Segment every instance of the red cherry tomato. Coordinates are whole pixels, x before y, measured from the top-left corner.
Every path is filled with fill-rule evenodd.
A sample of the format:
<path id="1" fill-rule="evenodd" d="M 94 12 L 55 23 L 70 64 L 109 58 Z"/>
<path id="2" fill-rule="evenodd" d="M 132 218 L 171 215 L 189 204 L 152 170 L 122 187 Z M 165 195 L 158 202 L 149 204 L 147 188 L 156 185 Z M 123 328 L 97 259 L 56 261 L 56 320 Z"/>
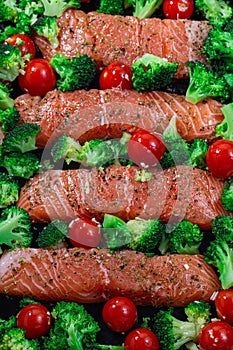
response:
<path id="1" fill-rule="evenodd" d="M 194 11 L 194 1 L 192 0 L 164 0 L 163 5 L 163 12 L 166 18 L 171 19 L 189 19 L 192 15 Z"/>
<path id="2" fill-rule="evenodd" d="M 153 134 L 145 130 L 139 130 L 132 135 L 128 143 L 128 153 L 129 157 L 133 162 L 142 167 L 154 166 L 160 161 L 163 156 L 165 152 L 165 146 L 163 141 L 161 137 L 157 134 Z"/>
<path id="3" fill-rule="evenodd" d="M 38 338 L 47 334 L 49 331 L 51 327 L 52 323 L 52 318 L 50 313 L 48 309 L 44 306 L 40 304 L 30 304 L 20 310 L 17 316 L 17 327 L 24 329 L 26 331 L 25 336 L 26 338 L 31 339 Z"/>
<path id="4" fill-rule="evenodd" d="M 101 232 L 100 225 L 94 221 L 90 219 L 86 218 L 77 218 L 71 222 L 69 229 L 69 238 L 72 245 L 78 247 L 90 248 L 97 247 L 99 244 L 101 240 Z"/>
<path id="5" fill-rule="evenodd" d="M 147 329 L 143 328 L 138 328 L 136 329 L 131 331 L 126 337 L 124 344 L 124 349 L 127 350 L 157 350 L 161 347 L 160 346 L 158 339 L 155 334 L 151 331 Z"/>
<path id="6" fill-rule="evenodd" d="M 34 42 L 29 37 L 24 34 L 14 34 L 6 39 L 4 43 L 6 43 L 14 46 L 19 48 L 22 54 L 22 56 L 29 54 L 32 54 L 31 59 L 35 57 L 36 53 L 36 48 Z"/>
<path id="7" fill-rule="evenodd" d="M 102 312 L 102 316 L 104 321 L 108 327 L 112 330 L 116 332 L 125 332 L 133 327 L 137 320 L 137 310 L 135 305 L 129 298 L 120 296 L 118 297 L 114 297 L 107 301 L 104 306 Z"/>
<path id="8" fill-rule="evenodd" d="M 113 62 L 102 71 L 100 75 L 99 82 L 100 87 L 102 90 L 114 88 L 119 88 L 123 90 L 126 89 L 132 89 L 132 76 L 131 67 L 130 67 L 123 63 L 119 62 Z"/>
<path id="9" fill-rule="evenodd" d="M 199 336 L 199 344 L 202 350 L 233 350 L 233 327 L 226 322 L 222 321 L 215 321 L 208 324 L 208 325 L 203 328 Z"/>
<path id="10" fill-rule="evenodd" d="M 233 289 L 225 289 L 227 290 L 223 290 L 219 291 L 215 299 L 215 306 L 217 314 L 218 317 L 224 321 L 233 324 Z"/>
<path id="11" fill-rule="evenodd" d="M 228 140 L 218 140 L 212 144 L 209 148 L 206 157 L 206 161 L 208 168 L 214 176 L 221 178 L 227 178 L 232 176 L 233 174 L 233 142 Z"/>
<path id="12" fill-rule="evenodd" d="M 43 96 L 49 91 L 54 89 L 56 85 L 56 77 L 54 72 L 52 68 L 49 63 L 45 59 L 37 58 L 30 61 L 27 65 L 25 69 L 25 73 L 19 75 L 18 80 L 19 85 L 22 91 L 26 92 L 33 96 Z"/>

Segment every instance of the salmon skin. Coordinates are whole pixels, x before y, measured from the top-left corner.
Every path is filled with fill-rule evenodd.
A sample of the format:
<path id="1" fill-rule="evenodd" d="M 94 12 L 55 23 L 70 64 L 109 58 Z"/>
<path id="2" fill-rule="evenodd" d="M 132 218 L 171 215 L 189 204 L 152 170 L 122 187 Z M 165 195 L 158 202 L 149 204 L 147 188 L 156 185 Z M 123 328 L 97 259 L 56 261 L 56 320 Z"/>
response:
<path id="1" fill-rule="evenodd" d="M 176 222 L 185 218 L 205 230 L 211 229 L 211 221 L 218 215 L 231 215 L 222 208 L 221 198 L 222 190 L 225 182 L 212 176 L 209 172 L 187 166 L 178 166 L 163 170 L 158 167 L 152 172 L 153 176 L 151 180 L 143 182 L 138 181 L 139 168 L 135 166 L 125 166 L 112 165 L 103 170 L 91 169 L 51 170 L 40 174 L 29 180 L 21 190 L 17 205 L 29 212 L 33 222 L 48 222 L 55 219 L 60 219 L 70 221 L 78 216 L 94 218 L 101 221 L 105 213 L 115 215 L 126 221 L 138 217 L 146 219 L 159 218 L 165 222 Z"/>
<path id="2" fill-rule="evenodd" d="M 60 300 L 73 301 L 80 303 L 97 303 L 105 301 L 114 296 L 121 295 L 129 297 L 138 305 L 152 305 L 157 307 L 166 306 L 185 306 L 190 302 L 196 300 L 210 301 L 214 293 L 220 289 L 220 283 L 212 267 L 205 262 L 201 255 L 175 255 L 147 257 L 142 253 L 126 250 L 113 253 L 105 249 L 94 249 L 88 250 L 80 248 L 63 248 L 56 250 L 46 250 L 34 248 L 24 248 L 4 253 L 0 260 L 0 293 L 11 296 L 30 297 L 43 300 L 60 301 Z"/>
<path id="3" fill-rule="evenodd" d="M 196 138 L 201 138 L 211 140 L 215 139 L 215 128 L 223 119 L 223 115 L 221 111 L 222 104 L 212 99 L 207 99 L 194 105 L 186 101 L 184 96 L 162 92 L 140 93 L 133 90 L 123 91 L 114 89 L 101 91 L 93 89 L 89 91 L 81 90 L 70 92 L 63 92 L 56 90 L 51 91 L 43 98 L 30 96 L 29 94 L 19 96 L 15 101 L 15 106 L 19 112 L 22 122 L 37 123 L 42 129 L 37 138 L 37 146 L 43 148 L 49 142 L 54 142 L 61 134 L 66 133 L 82 143 L 90 139 L 111 137 L 114 138 L 121 137 L 124 131 L 131 133 L 140 127 L 150 131 L 161 133 L 166 129 L 172 117 L 176 117 L 177 127 L 178 131 L 183 138 L 190 141 Z"/>
<path id="4" fill-rule="evenodd" d="M 55 50 L 44 37 L 35 35 L 34 39 L 45 59 L 50 60 L 54 54 L 59 53 L 69 58 L 75 56 L 79 53 L 88 55 L 96 61 L 99 67 L 104 67 L 115 61 L 120 61 L 131 66 L 134 61 L 146 53 L 150 53 L 167 59 L 174 62 L 180 63 L 176 77 L 179 78 L 187 77 L 188 72 L 187 68 L 184 64 L 188 61 L 198 61 L 205 62 L 205 58 L 201 53 L 205 38 L 206 38 L 211 27 L 207 21 L 198 21 L 183 19 L 176 20 L 153 18 L 139 20 L 136 16 L 113 16 L 106 14 L 94 12 L 85 13 L 79 10 L 69 9 L 60 16 L 57 20 L 60 31 L 58 35 L 59 45 Z"/>

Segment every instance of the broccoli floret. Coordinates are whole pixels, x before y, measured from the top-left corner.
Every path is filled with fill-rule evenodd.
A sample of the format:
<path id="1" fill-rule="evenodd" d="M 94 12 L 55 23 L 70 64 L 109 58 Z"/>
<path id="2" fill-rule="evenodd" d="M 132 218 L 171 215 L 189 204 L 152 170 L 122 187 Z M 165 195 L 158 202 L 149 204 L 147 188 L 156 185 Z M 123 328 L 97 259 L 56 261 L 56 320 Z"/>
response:
<path id="1" fill-rule="evenodd" d="M 11 248 L 29 247 L 32 241 L 33 235 L 31 228 L 30 216 L 29 216 L 28 212 L 21 208 L 15 206 L 11 206 L 11 207 L 4 209 L 0 217 L 0 245 L 5 245 Z"/>
<path id="2" fill-rule="evenodd" d="M 225 79 L 223 76 L 216 73 L 210 68 L 204 64 L 199 62 L 191 62 L 191 61 L 187 63 L 190 79 L 188 87 L 186 91 L 186 100 L 191 103 L 195 104 L 202 100 L 206 98 L 213 98 L 218 99 L 222 102 L 228 101 L 230 97 L 230 92 Z"/>
<path id="3" fill-rule="evenodd" d="M 37 350 L 41 349 L 40 344 L 38 339 L 30 339 L 30 340 L 25 338 L 25 330 L 24 330 L 20 328 L 14 328 L 4 333 L 4 334 L 1 341 L 0 350 Z"/>
<path id="4" fill-rule="evenodd" d="M 52 148 L 51 153 L 52 157 L 55 162 L 63 158 L 68 165 L 72 161 L 80 163 L 86 166 L 102 166 L 111 161 L 116 160 L 127 153 L 126 145 L 131 135 L 124 133 L 121 139 L 117 140 L 109 140 L 105 141 L 100 139 L 91 140 L 87 142 L 82 146 L 76 141 L 72 138 L 66 135 L 62 135 L 56 142 Z"/>
<path id="5" fill-rule="evenodd" d="M 55 71 L 59 76 L 57 80 L 57 88 L 62 91 L 71 91 L 75 90 L 88 89 L 93 81 L 95 77 L 96 73 L 96 65 L 93 60 L 89 56 L 85 54 L 74 57 L 70 59 L 60 54 L 55 54 L 50 61 L 51 65 Z"/>
<path id="6" fill-rule="evenodd" d="M 41 131 L 41 127 L 36 124 L 24 123 L 26 124 L 21 124 L 17 126 L 6 134 L 3 140 L 2 146 L 3 145 L 4 152 L 18 151 L 24 153 L 35 150 L 37 149 L 36 142 L 36 138 L 37 134 Z"/>
<path id="7" fill-rule="evenodd" d="M 232 119 L 233 111 L 233 103 L 230 103 L 221 108 L 222 113 L 223 111 L 224 118 L 222 122 L 218 125 L 216 127 L 216 137 L 221 137 L 221 138 L 233 141 L 233 117 Z"/>
<path id="8" fill-rule="evenodd" d="M 167 86 L 171 81 L 175 74 L 177 70 L 178 64 L 173 62 L 168 62 L 165 58 L 161 58 L 157 56 L 150 54 L 146 53 L 140 58 L 135 61 L 132 65 L 132 75 L 133 87 L 138 91 L 147 91 L 162 90 L 167 87 Z"/>
<path id="9" fill-rule="evenodd" d="M 214 240 L 212 240 L 206 250 L 205 257 L 205 261 L 210 264 L 216 267 L 219 273 L 219 278 L 221 282 L 223 289 L 227 289 L 233 286 L 233 218 L 226 216 L 219 216 L 214 220 L 212 222 L 212 231 L 215 236 Z"/>
<path id="10" fill-rule="evenodd" d="M 232 29 L 227 30 L 214 26 L 209 32 L 207 37 L 205 40 L 202 52 L 206 57 L 206 58 L 214 68 L 223 72 L 232 72 L 233 68 L 233 33 Z M 232 20 L 229 23 L 233 22 Z M 233 24 L 230 25 L 233 27 Z"/>
<path id="11" fill-rule="evenodd" d="M 221 0 L 196 0 L 195 3 L 195 8 L 197 13 L 200 14 L 206 19 L 214 26 L 223 27 L 229 20 L 232 16 L 233 15 L 233 11 L 231 7 L 227 1 Z"/>
<path id="12" fill-rule="evenodd" d="M 190 303 L 186 306 L 184 310 L 188 319 L 184 321 L 177 318 L 172 315 L 173 310 L 171 307 L 167 310 L 159 310 L 157 314 L 153 318 L 152 326 L 152 330 L 157 336 L 159 340 L 161 350 L 178 350 L 183 345 L 190 342 L 198 343 L 198 338 L 201 330 L 210 320 L 210 305 L 203 301 L 195 301 Z"/>
<path id="13" fill-rule="evenodd" d="M 224 185 L 221 197 L 221 199 L 224 209 L 229 211 L 233 211 L 233 177 L 229 179 L 228 179 L 225 185 Z"/>
<path id="14" fill-rule="evenodd" d="M 109 0 L 100 0 L 100 4 L 98 10 L 97 8 L 97 12 L 114 15 L 123 15 L 124 13 L 124 0 L 119 0 L 115 1 Z"/>
<path id="15" fill-rule="evenodd" d="M 0 208 L 4 208 L 13 204 L 18 200 L 19 194 L 19 185 L 17 181 L 10 175 L 4 173 L 0 173 Z"/>
<path id="16" fill-rule="evenodd" d="M 160 220 L 156 219 L 152 219 L 146 220 L 138 218 L 130 220 L 126 223 L 122 220 L 114 216 L 109 214 L 105 214 L 102 226 L 103 226 L 103 236 L 106 244 L 108 248 L 113 249 L 125 248 L 140 251 L 146 253 L 153 253 L 162 239 L 162 235 L 165 230 L 165 226 Z"/>
<path id="17" fill-rule="evenodd" d="M 169 246 L 171 253 L 188 254 L 199 254 L 199 249 L 201 244 L 203 240 L 203 235 L 200 230 L 199 226 L 188 221 L 188 220 L 184 219 L 174 226 L 175 225 L 171 225 L 169 229 L 168 240 L 169 238 Z"/>
<path id="18" fill-rule="evenodd" d="M 7 0 L 0 0 L 0 6 L 1 10 L 0 17 L 0 22 L 13 22 L 17 15 L 18 11 L 18 9 L 17 0 L 5 1 Z"/>
<path id="19" fill-rule="evenodd" d="M 3 156 L 2 166 L 4 166 L 7 170 L 10 175 L 23 178 L 28 179 L 34 174 L 39 172 L 39 169 L 40 161 L 36 155 L 32 153 L 29 152 L 24 154 L 17 152 L 9 152 Z"/>
<path id="20" fill-rule="evenodd" d="M 81 147 L 82 147 L 78 141 L 76 141 L 72 138 L 66 135 L 62 135 L 55 143 L 52 148 L 51 150 L 51 154 L 54 162 L 56 162 L 61 159 L 65 159 L 65 160 L 68 165 L 72 161 L 77 161 L 77 156 L 80 151 Z"/>
<path id="21" fill-rule="evenodd" d="M 182 139 L 181 137 L 178 133 L 176 123 L 176 117 L 172 117 L 168 126 L 165 130 L 162 136 L 166 147 L 166 151 L 163 157 L 160 161 L 160 164 L 162 168 L 167 168 L 171 167 L 175 165 L 187 163 L 189 162 L 189 146 L 186 140 Z"/>
<path id="22" fill-rule="evenodd" d="M 42 4 L 43 2 L 44 10 L 44 15 L 47 16 L 56 17 L 60 17 L 63 13 L 65 11 L 69 8 L 73 8 L 78 9 L 81 7 L 80 0 L 41 0 Z"/>
<path id="23" fill-rule="evenodd" d="M 159 9 L 163 1 L 161 0 L 130 0 L 130 2 L 133 7 L 133 15 L 139 18 L 139 19 L 148 18 L 152 16 L 155 12 L 158 8 Z"/>
<path id="24" fill-rule="evenodd" d="M 34 23 L 33 28 L 36 32 L 37 34 L 47 38 L 53 48 L 57 48 L 59 44 L 58 37 L 59 32 L 60 30 L 57 24 L 56 17 L 51 17 L 45 16 L 47 17 L 42 17 L 40 18 Z"/>
<path id="25" fill-rule="evenodd" d="M 56 247 L 60 247 L 64 241 L 65 237 L 67 237 L 68 233 L 68 224 L 64 221 L 58 219 L 53 221 L 52 221 L 46 226 L 45 226 L 43 230 L 39 232 L 37 239 L 37 243 L 40 248 Z"/>
<path id="26" fill-rule="evenodd" d="M 0 343 L 1 343 L 2 338 L 5 332 L 6 332 L 15 327 L 16 327 L 16 318 L 13 314 L 9 319 L 5 320 L 0 318 Z"/>
<path id="27" fill-rule="evenodd" d="M 48 337 L 44 337 L 44 347 L 42 348 L 53 350 L 75 349 L 84 350 L 89 348 L 94 343 L 96 343 L 96 339 L 97 333 L 101 330 L 98 324 L 91 315 L 87 312 L 83 306 L 74 302 L 65 302 L 61 301 L 56 304 L 51 313 L 54 319 L 54 325 L 51 329 Z"/>
<path id="28" fill-rule="evenodd" d="M 10 91 L 8 87 L 4 84 L 1 81 L 0 84 L 0 108 L 1 110 L 5 110 L 14 106 L 14 101 L 10 96 Z"/>
<path id="29" fill-rule="evenodd" d="M 6 44 L 4 45 L 0 45 L 0 79 L 6 81 L 13 81 L 17 78 L 19 74 L 24 72 L 25 62 L 32 56 L 30 55 L 26 55 L 22 57 L 20 49 L 12 45 Z"/>
<path id="30" fill-rule="evenodd" d="M 188 149 L 190 160 L 189 158 L 190 164 L 191 166 L 202 169 L 206 169 L 207 165 L 206 164 L 206 156 L 209 146 L 207 142 L 203 139 L 194 139 L 192 143 L 189 147 L 189 151 Z"/>
<path id="31" fill-rule="evenodd" d="M 39 17 L 43 16 L 44 12 L 44 7 L 42 1 L 38 0 L 20 0 L 19 5 L 20 10 L 22 10 L 24 14 L 30 18 L 30 24 L 32 25 L 37 21 L 38 17 Z"/>
<path id="32" fill-rule="evenodd" d="M 20 120 L 20 115 L 17 109 L 14 106 L 5 110 L 0 110 L 0 120 L 1 128 L 4 133 L 8 132 L 13 129 Z"/>

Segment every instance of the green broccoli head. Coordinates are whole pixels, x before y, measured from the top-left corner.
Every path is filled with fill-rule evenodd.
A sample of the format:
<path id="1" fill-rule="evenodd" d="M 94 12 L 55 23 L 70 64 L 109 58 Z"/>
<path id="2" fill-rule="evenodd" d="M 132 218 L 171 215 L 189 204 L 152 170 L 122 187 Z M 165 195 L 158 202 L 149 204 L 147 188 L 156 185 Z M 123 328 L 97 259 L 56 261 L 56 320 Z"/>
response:
<path id="1" fill-rule="evenodd" d="M 64 221 L 58 219 L 53 221 L 52 221 L 46 226 L 45 226 L 43 230 L 39 232 L 37 239 L 37 243 L 39 247 L 44 248 L 60 246 L 65 237 L 67 237 L 68 233 L 68 224 Z"/>
<path id="2" fill-rule="evenodd" d="M 231 18 L 233 14 L 233 11 L 229 3 L 223 0 L 196 0 L 195 3 L 196 12 L 209 21 L 210 24 L 217 27 L 223 27 Z"/>
<path id="3" fill-rule="evenodd" d="M 57 89 L 64 91 L 71 91 L 75 90 L 88 89 L 93 81 L 95 77 L 96 73 L 96 65 L 93 60 L 89 56 L 85 54 L 76 56 L 78 57 L 73 57 L 69 59 L 64 56 L 60 54 L 55 54 L 50 61 L 50 63 L 53 68 L 58 75 L 57 84 Z"/>
<path id="4" fill-rule="evenodd" d="M 184 321 L 177 318 L 172 315 L 174 309 L 170 308 L 167 310 L 159 310 L 157 314 L 153 318 L 152 329 L 158 337 L 160 344 L 160 350 L 177 350 L 181 348 L 181 346 L 186 344 L 190 342 L 198 343 L 198 338 L 201 330 L 210 320 L 210 307 L 207 303 L 200 301 L 196 301 L 198 302 L 193 302 L 187 305 L 185 309 L 185 312 L 187 316 L 187 320 Z"/>
<path id="5" fill-rule="evenodd" d="M 46 16 L 54 17 L 60 17 L 63 13 L 65 11 L 70 8 L 74 8 L 78 9 L 81 7 L 80 0 L 41 0 L 42 3 L 44 7 L 44 13 L 42 13 Z"/>
<path id="6" fill-rule="evenodd" d="M 57 24 L 57 22 L 56 17 L 50 17 L 47 16 L 39 18 L 33 25 L 33 28 L 36 32 L 37 34 L 47 38 L 53 48 L 57 48 L 59 44 L 58 37 L 58 36 L 60 29 Z"/>
<path id="7" fill-rule="evenodd" d="M 30 340 L 25 338 L 25 332 L 23 329 L 19 328 L 13 328 L 8 331 L 5 332 L 2 338 L 2 341 L 0 346 L 0 350 L 37 350 L 41 349 L 40 344 L 38 339 L 32 339 Z"/>
<path id="8" fill-rule="evenodd" d="M 141 19 L 150 17 L 154 14 L 156 10 L 158 10 L 163 2 L 162 0 L 132 0 L 130 1 L 133 7 L 133 15 Z"/>
<path id="9" fill-rule="evenodd" d="M 0 17 L 0 22 L 14 22 L 15 18 L 17 17 L 18 9 L 17 0 L 8 1 L 4 0 L 0 0 L 0 6 L 1 10 Z"/>
<path id="10" fill-rule="evenodd" d="M 62 135 L 55 143 L 52 148 L 51 150 L 51 154 L 54 162 L 56 162 L 61 159 L 65 160 L 68 165 L 72 161 L 77 161 L 77 158 L 81 148 L 81 146 L 78 141 L 76 141 L 72 138 L 71 137 L 66 135 Z"/>
<path id="11" fill-rule="evenodd" d="M 165 230 L 165 226 L 157 219 L 143 220 L 145 219 L 138 218 L 130 220 L 126 223 L 118 217 L 109 214 L 105 214 L 104 219 L 102 224 L 103 230 L 103 236 L 106 244 L 108 248 L 113 249 L 125 248 L 140 251 L 146 253 L 153 253 L 158 246 L 162 238 L 163 233 Z"/>
<path id="12" fill-rule="evenodd" d="M 127 243 L 130 242 L 131 236 L 129 231 L 126 226 L 126 223 L 121 219 L 113 215 L 109 214 L 105 214 L 104 219 L 102 223 L 102 233 L 106 247 L 112 250 L 119 249 L 120 248 L 126 247 Z"/>
<path id="13" fill-rule="evenodd" d="M 38 0 L 20 0 L 18 5 L 20 10 L 28 16 L 31 20 L 31 24 L 33 24 L 37 19 L 39 17 L 43 16 L 44 12 L 44 7 L 42 1 Z"/>
<path id="14" fill-rule="evenodd" d="M 175 74 L 177 70 L 178 64 L 173 62 L 168 62 L 165 58 L 161 58 L 151 54 L 144 54 L 141 58 L 137 59 L 132 65 L 132 79 L 134 88 L 138 91 L 147 91 L 162 90 L 167 87 L 167 86 L 171 81 Z"/>
<path id="15" fill-rule="evenodd" d="M 15 206 L 11 206 L 11 207 L 4 209 L 0 217 L 0 245 L 5 245 L 11 248 L 29 247 L 31 243 L 33 238 L 33 234 L 31 228 L 30 215 L 23 209 Z"/>
<path id="16" fill-rule="evenodd" d="M 164 224 L 163 225 L 159 219 L 150 219 L 146 220 L 138 218 L 129 221 L 125 224 L 130 233 L 130 241 L 127 245 L 127 247 L 133 250 L 140 251 L 146 253 L 155 252 L 155 250 L 158 246 L 162 238 L 162 234 L 165 229 Z"/>
<path id="17" fill-rule="evenodd" d="M 165 130 L 162 136 L 166 147 L 166 151 L 163 157 L 160 162 L 160 164 L 163 168 L 167 168 L 180 164 L 189 163 L 189 157 L 190 159 L 189 150 L 189 146 L 186 140 L 182 139 L 180 135 L 178 133 L 176 123 L 176 118 L 172 117 L 167 128 Z"/>
<path id="18" fill-rule="evenodd" d="M 50 330 L 49 337 L 46 337 L 45 342 L 45 347 L 52 350 L 59 349 L 65 349 L 67 348 L 84 350 L 96 342 L 96 338 L 97 334 L 100 330 L 98 323 L 94 319 L 85 309 L 83 305 L 78 304 L 74 302 L 62 302 L 57 303 L 53 309 L 51 313 L 54 318 L 54 327 Z"/>
<path id="19" fill-rule="evenodd" d="M 221 215 L 212 221 L 212 232 L 215 237 L 210 243 L 206 250 L 205 257 L 206 262 L 216 267 L 219 273 L 219 278 L 221 282 L 223 290 L 229 288 L 233 286 L 233 217 Z"/>
<path id="20" fill-rule="evenodd" d="M 223 188 L 223 193 L 222 191 L 221 199 L 224 209 L 229 211 L 233 211 L 233 177 L 226 181 L 226 183 Z"/>
<path id="21" fill-rule="evenodd" d="M 207 142 L 203 139 L 194 139 L 192 143 L 189 148 L 188 153 L 189 151 L 189 157 L 190 165 L 194 167 L 202 169 L 206 169 L 207 168 L 206 161 L 206 156 L 209 146 Z"/>
<path id="22" fill-rule="evenodd" d="M 170 249 L 172 253 L 187 254 L 199 254 L 199 249 L 201 244 L 203 240 L 203 235 L 200 230 L 199 226 L 188 221 L 188 220 L 184 219 L 177 224 L 173 227 L 170 227 L 169 234 L 168 233 L 169 245 Z"/>
<path id="23" fill-rule="evenodd" d="M 227 289 L 233 287 L 233 243 L 232 245 L 233 239 L 231 242 L 227 242 L 227 241 L 219 237 L 212 241 L 211 241 L 206 251 L 205 256 L 205 261 L 209 264 L 211 264 L 216 267 L 219 273 L 219 278 L 223 289 Z"/>
<path id="24" fill-rule="evenodd" d="M 233 65 L 232 61 L 233 55 L 233 31 L 227 31 L 218 27 L 214 26 L 209 32 L 207 37 L 205 40 L 202 52 L 206 57 L 207 60 L 211 63 L 215 62 L 220 63 L 224 70 L 225 71 L 232 71 Z"/>
<path id="25" fill-rule="evenodd" d="M 18 183 L 11 175 L 3 173 L 0 173 L 0 208 L 4 208 L 9 206 L 17 202 L 19 195 L 19 185 Z"/>
<path id="26" fill-rule="evenodd" d="M 123 15 L 124 13 L 124 0 L 119 0 L 115 1 L 109 0 L 100 0 L 99 9 L 98 7 L 97 12 L 114 15 Z"/>
<path id="27" fill-rule="evenodd" d="M 14 101 L 10 96 L 10 91 L 8 87 L 4 84 L 1 81 L 0 84 L 0 109 L 3 110 L 7 110 L 8 108 L 12 108 L 14 105 Z"/>
<path id="28" fill-rule="evenodd" d="M 41 128 L 36 124 L 24 123 L 26 124 L 22 124 L 18 125 L 13 129 L 8 132 L 5 136 L 2 143 L 4 151 L 7 152 L 14 151 L 18 151 L 24 153 L 35 150 L 37 149 L 36 142 L 36 138 L 37 134 L 41 131 Z"/>
<path id="29" fill-rule="evenodd" d="M 4 334 L 4 333 L 15 327 L 16 327 L 16 318 L 13 314 L 9 319 L 5 320 L 0 318 L 0 345 L 1 343 L 2 338 Z"/>
<path id="30" fill-rule="evenodd" d="M 30 152 L 23 154 L 19 152 L 10 152 L 4 155 L 3 154 L 3 159 L 2 164 L 7 170 L 9 174 L 15 177 L 18 177 L 28 179 L 34 174 L 39 172 L 40 162 L 40 161 L 36 155 Z"/>
<path id="31" fill-rule="evenodd" d="M 233 218 L 229 216 L 225 215 L 219 215 L 213 220 L 212 221 L 212 232 L 215 236 L 217 238 L 222 238 L 228 241 L 229 238 L 230 242 L 233 236 Z"/>
<path id="32" fill-rule="evenodd" d="M 189 73 L 189 77 L 190 79 L 188 87 L 186 91 L 186 100 L 191 103 L 195 104 L 202 100 L 206 98 L 213 98 L 218 99 L 223 102 L 228 101 L 230 97 L 230 92 L 225 79 L 223 76 L 216 73 L 210 68 L 204 64 L 199 62 L 188 62 L 187 65 Z"/>
<path id="33" fill-rule="evenodd" d="M 0 79 L 5 81 L 9 81 L 11 82 L 15 80 L 18 76 L 21 72 L 22 73 L 25 66 L 25 62 L 29 57 L 30 56 L 26 56 L 22 57 L 20 49 L 12 45 L 6 44 L 4 45 L 0 45 Z"/>
<path id="34" fill-rule="evenodd" d="M 17 109 L 14 106 L 5 110 L 0 110 L 0 120 L 1 128 L 4 133 L 8 132 L 13 129 L 20 120 L 20 115 Z"/>
<path id="35" fill-rule="evenodd" d="M 224 118 L 222 122 L 216 126 L 216 137 L 221 137 L 221 138 L 233 141 L 233 120 L 232 116 L 233 110 L 233 103 L 230 103 L 221 108 L 222 113 L 223 111 Z"/>

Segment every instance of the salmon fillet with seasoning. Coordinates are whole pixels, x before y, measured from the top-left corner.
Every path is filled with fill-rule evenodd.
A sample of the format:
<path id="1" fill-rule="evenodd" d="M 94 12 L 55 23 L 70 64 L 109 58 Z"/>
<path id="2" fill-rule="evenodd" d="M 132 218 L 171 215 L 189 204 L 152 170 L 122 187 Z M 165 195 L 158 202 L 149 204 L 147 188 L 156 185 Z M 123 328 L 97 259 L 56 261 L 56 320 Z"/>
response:
<path id="1" fill-rule="evenodd" d="M 79 53 L 83 54 L 87 54 L 97 62 L 99 67 L 106 66 L 115 61 L 121 61 L 126 64 L 131 65 L 138 58 L 147 52 L 174 62 L 180 63 L 176 77 L 180 78 L 187 77 L 188 73 L 187 69 L 184 64 L 191 60 L 205 62 L 205 59 L 201 52 L 205 39 L 211 27 L 207 21 L 197 21 L 180 19 L 176 20 L 152 18 L 141 20 L 133 16 L 113 16 L 106 14 L 94 12 L 85 13 L 79 10 L 69 9 L 60 16 L 57 20 L 60 31 L 58 37 L 59 41 L 59 45 L 55 50 L 44 37 L 36 35 L 34 39 L 41 51 L 44 58 L 50 60 L 54 54 L 59 53 L 69 58 L 75 56 Z"/>
<path id="2" fill-rule="evenodd" d="M 78 216 L 94 218 L 101 221 L 105 213 L 115 215 L 126 221 L 138 217 L 146 219 L 153 218 L 159 218 L 165 222 L 179 221 L 185 218 L 191 222 L 197 224 L 203 229 L 210 229 L 212 220 L 218 215 L 231 215 L 222 208 L 221 198 L 222 190 L 225 182 L 214 177 L 206 171 L 186 166 L 178 166 L 164 170 L 158 168 L 153 171 L 153 176 L 151 180 L 143 182 L 137 181 L 139 168 L 135 166 L 122 166 L 114 165 L 100 171 L 96 169 L 51 170 L 36 176 L 28 181 L 25 186 L 21 189 L 18 206 L 28 211 L 33 222 L 48 222 L 55 219 L 72 220 Z"/>
<path id="3" fill-rule="evenodd" d="M 223 119 L 223 115 L 221 111 L 222 104 L 212 99 L 207 99 L 194 105 L 186 101 L 184 96 L 163 92 L 139 93 L 133 90 L 96 90 L 94 89 L 89 91 L 81 90 L 70 92 L 63 92 L 56 90 L 48 92 L 44 98 L 34 97 L 27 94 L 19 96 L 15 101 L 15 106 L 20 113 L 21 121 L 38 124 L 42 129 L 37 138 L 37 145 L 43 148 L 48 141 L 52 142 L 62 134 L 65 133 L 73 137 L 82 143 L 90 139 L 111 137 L 114 138 L 121 137 L 124 131 L 131 133 L 139 128 L 143 128 L 150 131 L 161 133 L 165 130 L 173 116 L 176 116 L 177 127 L 178 131 L 183 138 L 190 141 L 196 138 L 203 138 L 212 141 L 215 137 L 215 128 Z"/>
<path id="4" fill-rule="evenodd" d="M 216 274 L 210 265 L 208 265 L 200 255 L 175 255 L 147 257 L 142 253 L 127 250 L 114 253 L 104 249 L 94 249 L 88 250 L 75 248 L 67 249 L 49 250 L 26 248 L 4 253 L 0 260 L 0 293 L 15 296 L 25 296 L 45 300 L 58 301 L 63 300 L 81 303 L 94 303 L 103 302 L 117 295 L 128 296 L 138 305 L 152 305 L 157 307 L 166 306 L 184 306 L 194 300 L 201 300 L 210 301 L 214 293 L 220 289 L 220 283 Z"/>

